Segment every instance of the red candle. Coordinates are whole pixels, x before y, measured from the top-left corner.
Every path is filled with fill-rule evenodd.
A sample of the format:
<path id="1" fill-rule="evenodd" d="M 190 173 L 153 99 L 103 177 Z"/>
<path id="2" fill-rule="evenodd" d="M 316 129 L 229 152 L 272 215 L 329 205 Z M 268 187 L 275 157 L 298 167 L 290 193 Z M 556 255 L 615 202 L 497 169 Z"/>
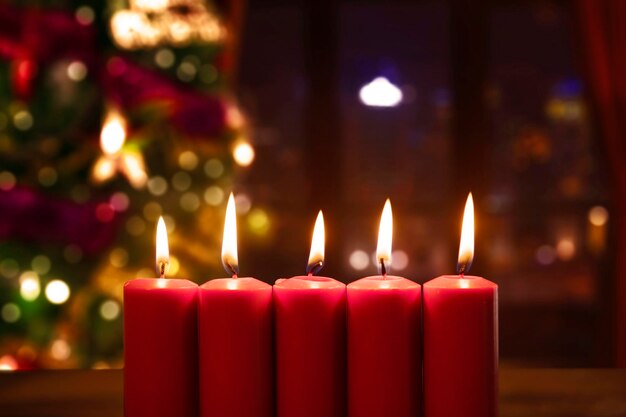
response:
<path id="1" fill-rule="evenodd" d="M 470 193 L 465 209 L 459 256 L 459 276 L 442 276 L 426 283 L 423 288 L 424 316 L 424 407 L 426 417 L 497 417 L 498 345 L 497 285 L 483 278 L 464 275 L 471 264 L 474 246 L 473 203 Z"/>
<path id="2" fill-rule="evenodd" d="M 401 277 L 387 275 L 389 265 L 391 261 L 392 216 L 390 203 L 387 199 L 381 218 L 377 254 L 381 275 L 367 277 L 347 285 L 348 330 L 348 417 L 417 417 L 420 413 L 421 361 L 421 288 L 419 284 Z"/>
<path id="3" fill-rule="evenodd" d="M 278 279 L 274 287 L 274 298 L 276 330 L 277 417 L 345 417 L 346 369 L 345 359 L 346 353 L 346 334 L 345 285 L 331 278 L 312 276 L 323 266 L 324 240 L 323 219 L 321 211 L 317 219 L 314 231 L 311 252 L 307 269 L 308 276 L 299 276 L 288 279 Z"/>
<path id="4" fill-rule="evenodd" d="M 161 277 L 157 278 L 137 279 L 127 282 L 124 287 L 124 413 L 126 417 L 197 417 L 197 285 L 187 280 L 164 278 L 168 264 L 167 232 L 161 217 L 157 229 L 157 263 Z"/>
<path id="5" fill-rule="evenodd" d="M 232 274 L 232 278 L 217 279 L 209 281 L 200 287 L 199 294 L 200 398 L 200 417 L 226 416 L 233 417 L 271 417 L 273 412 L 273 375 L 272 324 L 272 286 L 253 278 L 237 278 L 238 270 L 236 219 L 234 199 L 231 193 L 227 207 L 222 250 L 222 261 L 226 270 Z"/>

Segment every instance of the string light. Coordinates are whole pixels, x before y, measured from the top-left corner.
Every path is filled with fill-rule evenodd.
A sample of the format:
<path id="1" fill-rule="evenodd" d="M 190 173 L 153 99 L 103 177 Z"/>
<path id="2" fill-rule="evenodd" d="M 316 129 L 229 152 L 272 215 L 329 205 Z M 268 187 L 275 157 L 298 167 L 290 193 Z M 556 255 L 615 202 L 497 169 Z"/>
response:
<path id="1" fill-rule="evenodd" d="M 223 41 L 226 36 L 226 30 L 217 17 L 201 2 L 186 0 L 130 0 L 130 9 L 116 11 L 111 18 L 110 24 L 114 42 L 123 49 L 134 49 L 151 48 L 161 45 L 183 46 L 193 42 L 208 43 L 215 43 Z M 184 12 L 177 12 L 177 10 L 184 10 Z"/>

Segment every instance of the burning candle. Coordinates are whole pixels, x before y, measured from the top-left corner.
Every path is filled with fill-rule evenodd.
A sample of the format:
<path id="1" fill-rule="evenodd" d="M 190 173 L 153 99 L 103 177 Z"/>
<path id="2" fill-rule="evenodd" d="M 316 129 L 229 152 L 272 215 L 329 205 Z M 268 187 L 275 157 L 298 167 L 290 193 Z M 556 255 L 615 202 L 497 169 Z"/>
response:
<path id="1" fill-rule="evenodd" d="M 235 200 L 231 192 L 226 211 L 222 249 L 222 262 L 226 271 L 233 277 L 211 280 L 201 286 L 199 290 L 200 416 L 205 417 L 223 416 L 236 417 L 270 417 L 273 413 L 273 372 L 272 327 L 272 286 L 255 279 L 238 277 L 239 270 L 238 261 Z"/>
<path id="2" fill-rule="evenodd" d="M 386 200 L 381 218 L 376 255 L 379 265 L 379 275 L 367 277 L 347 285 L 348 338 L 348 417 L 414 417 L 420 414 L 421 350 L 421 288 L 419 284 L 402 277 L 388 275 L 391 259 L 392 231 L 392 213 L 390 201 Z"/>
<path id="3" fill-rule="evenodd" d="M 126 417 L 197 417 L 197 285 L 191 281 L 179 279 L 165 279 L 169 263 L 169 253 L 166 228 L 161 217 L 157 225 L 156 261 L 159 278 L 142 278 L 129 281 L 124 285 L 124 413 Z"/>
<path id="4" fill-rule="evenodd" d="M 466 275 L 472 263 L 474 252 L 474 210 L 471 192 L 465 205 L 458 262 L 458 276 L 442 276 L 428 282 L 423 286 L 424 320 L 424 407 L 426 417 L 488 417 L 497 416 L 498 349 L 498 324 L 497 285 L 483 278 Z"/>
<path id="5" fill-rule="evenodd" d="M 308 275 L 277 280 L 274 289 L 274 300 L 276 327 L 277 417 L 345 417 L 346 377 L 345 373 L 346 339 L 345 285 L 331 278 L 313 276 L 322 268 L 324 260 L 324 231 L 323 216 L 321 211 L 316 220 L 307 270 Z"/>

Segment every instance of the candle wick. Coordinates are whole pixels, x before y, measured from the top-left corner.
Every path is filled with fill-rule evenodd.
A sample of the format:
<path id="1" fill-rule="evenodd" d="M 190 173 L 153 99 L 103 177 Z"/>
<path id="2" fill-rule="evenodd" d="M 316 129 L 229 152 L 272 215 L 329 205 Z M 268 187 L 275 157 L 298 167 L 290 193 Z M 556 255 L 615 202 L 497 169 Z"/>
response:
<path id="1" fill-rule="evenodd" d="M 238 265 L 233 266 L 230 262 L 224 261 L 223 260 L 223 265 L 226 272 L 231 274 L 232 278 L 237 278 L 239 271 Z"/>
<path id="2" fill-rule="evenodd" d="M 306 276 L 311 277 L 313 276 L 313 273 L 312 272 L 308 272 L 308 275 Z"/>
<path id="3" fill-rule="evenodd" d="M 388 278 L 387 277 L 387 269 L 386 267 L 384 258 L 381 257 L 379 261 L 380 261 L 380 272 L 384 279 Z"/>
<path id="4" fill-rule="evenodd" d="M 160 262 L 159 263 L 159 268 L 160 278 L 165 278 L 165 275 L 166 263 L 162 261 Z"/>

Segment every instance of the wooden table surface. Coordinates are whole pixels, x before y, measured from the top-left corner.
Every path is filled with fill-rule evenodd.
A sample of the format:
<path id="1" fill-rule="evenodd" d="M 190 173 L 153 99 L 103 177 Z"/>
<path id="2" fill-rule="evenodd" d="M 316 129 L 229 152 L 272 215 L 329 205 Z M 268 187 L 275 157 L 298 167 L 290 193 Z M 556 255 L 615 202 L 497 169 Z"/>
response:
<path id="1" fill-rule="evenodd" d="M 626 369 L 502 369 L 500 375 L 500 417 L 626 417 Z M 123 417 L 122 400 L 122 374 L 121 370 L 69 371 L 51 371 L 4 373 L 0 372 L 0 417 Z"/>

